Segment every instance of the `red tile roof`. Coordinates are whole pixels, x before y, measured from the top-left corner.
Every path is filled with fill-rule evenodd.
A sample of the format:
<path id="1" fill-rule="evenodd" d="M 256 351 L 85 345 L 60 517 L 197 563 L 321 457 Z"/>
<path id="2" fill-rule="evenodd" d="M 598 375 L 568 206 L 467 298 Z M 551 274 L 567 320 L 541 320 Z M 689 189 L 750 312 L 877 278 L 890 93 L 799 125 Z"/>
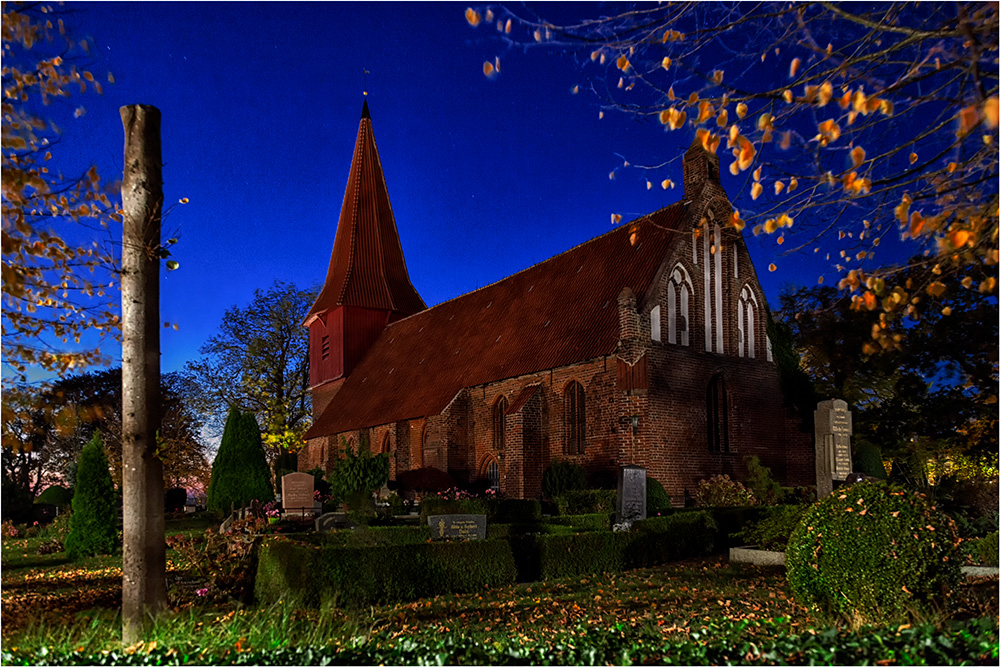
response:
<path id="1" fill-rule="evenodd" d="M 348 305 L 401 312 L 408 315 L 424 310 L 426 306 L 410 282 L 375 141 L 368 106 L 365 101 L 325 285 L 306 318 L 307 322 L 315 315 L 342 305 Z"/>
<path id="2" fill-rule="evenodd" d="M 674 239 L 685 204 L 677 203 L 598 237 L 500 281 L 391 324 L 385 330 L 305 436 L 314 437 L 441 413 L 462 389 L 614 353 L 619 335 L 617 296 L 628 285 L 641 301 L 648 291 Z M 635 246 L 629 242 L 632 230 L 637 232 Z"/>

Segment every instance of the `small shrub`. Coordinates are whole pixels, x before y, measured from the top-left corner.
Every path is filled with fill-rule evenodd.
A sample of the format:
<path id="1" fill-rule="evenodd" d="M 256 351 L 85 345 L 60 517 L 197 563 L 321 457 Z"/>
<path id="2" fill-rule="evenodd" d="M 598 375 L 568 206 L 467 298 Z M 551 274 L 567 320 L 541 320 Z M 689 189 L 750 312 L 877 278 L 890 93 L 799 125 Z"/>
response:
<path id="1" fill-rule="evenodd" d="M 616 511 L 616 501 L 617 495 L 615 490 L 595 489 L 593 490 L 569 491 L 554 499 L 560 515 L 590 514 L 597 513 L 608 513 Z"/>
<path id="2" fill-rule="evenodd" d="M 966 557 L 966 561 L 971 565 L 981 565 L 997 567 L 1000 556 L 998 556 L 998 549 L 1000 549 L 1000 533 L 995 531 L 980 538 L 975 538 L 962 541 L 962 552 Z"/>
<path id="3" fill-rule="evenodd" d="M 595 513 L 591 514 L 565 515 L 548 518 L 547 523 L 554 526 L 568 526 L 578 531 L 599 530 L 610 530 L 611 528 L 613 515 L 609 513 Z"/>
<path id="4" fill-rule="evenodd" d="M 747 477 L 747 482 L 746 486 L 760 505 L 776 505 L 783 500 L 783 494 L 781 486 L 772 478 L 770 469 L 762 464 L 757 456 L 751 456 L 746 459 Z"/>
<path id="5" fill-rule="evenodd" d="M 960 559 L 957 550 L 957 532 L 951 519 L 928 503 L 923 495 L 883 483 L 863 482 L 844 488 L 825 498 L 807 511 L 789 541 L 787 553 L 787 577 L 794 594 L 803 604 L 813 604 L 828 615 L 845 619 L 855 625 L 867 622 L 882 623 L 906 619 L 912 612 L 943 605 L 948 591 L 958 584 Z"/>
<path id="6" fill-rule="evenodd" d="M 51 485 L 44 490 L 35 500 L 36 505 L 38 503 L 50 504 L 60 508 L 65 508 L 70 506 L 73 496 L 73 490 L 63 486 L 57 485 Z"/>
<path id="7" fill-rule="evenodd" d="M 727 475 L 718 475 L 706 480 L 700 480 L 694 495 L 695 506 L 702 507 L 724 507 L 751 506 L 757 504 L 754 494 L 741 483 L 733 480 Z"/>
<path id="8" fill-rule="evenodd" d="M 660 482 L 654 478 L 647 476 L 646 481 L 646 504 L 647 516 L 657 516 L 670 510 L 671 506 L 671 502 L 669 496 Z"/>
<path id="9" fill-rule="evenodd" d="M 64 511 L 51 522 L 40 530 L 39 536 L 48 539 L 58 540 L 60 544 L 64 544 L 70 532 L 70 524 L 72 513 L 69 511 Z"/>
<path id="10" fill-rule="evenodd" d="M 333 470 L 328 477 L 331 494 L 336 498 L 344 500 L 352 511 L 374 514 L 374 507 L 371 500 L 373 492 L 385 484 L 389 476 L 389 460 L 388 453 L 372 454 L 367 437 L 363 437 L 356 452 L 350 449 L 342 437 L 341 446 L 343 454 L 338 457 Z"/>
<path id="11" fill-rule="evenodd" d="M 860 439 L 855 442 L 853 457 L 853 465 L 854 471 L 877 479 L 886 480 L 887 476 L 880 449 L 875 445 L 865 440 Z"/>
<path id="12" fill-rule="evenodd" d="M 577 491 L 585 489 L 585 471 L 581 465 L 565 460 L 556 460 L 544 471 L 542 482 L 542 489 L 546 498 L 553 499 L 569 491 Z"/>
<path id="13" fill-rule="evenodd" d="M 256 517 L 233 522 L 231 531 L 224 534 L 215 529 L 208 529 L 201 535 L 178 534 L 167 538 L 167 546 L 174 549 L 187 564 L 191 572 L 200 578 L 205 585 L 198 597 L 207 602 L 225 602 L 230 599 L 249 601 L 253 586 L 255 550 L 261 539 L 267 522 Z"/>
<path id="14" fill-rule="evenodd" d="M 70 520 L 70 528 L 65 544 L 66 553 L 73 559 L 100 554 L 109 554 L 115 551 L 119 542 L 117 500 L 108 464 L 99 434 L 95 433 L 92 440 L 81 451 L 77 469 L 77 483 L 72 502 L 73 511 Z"/>
<path id="15" fill-rule="evenodd" d="M 806 505 L 783 505 L 767 509 L 764 517 L 740 531 L 739 535 L 744 544 L 755 545 L 765 550 L 784 551 L 788 544 L 789 538 L 808 508 Z"/>

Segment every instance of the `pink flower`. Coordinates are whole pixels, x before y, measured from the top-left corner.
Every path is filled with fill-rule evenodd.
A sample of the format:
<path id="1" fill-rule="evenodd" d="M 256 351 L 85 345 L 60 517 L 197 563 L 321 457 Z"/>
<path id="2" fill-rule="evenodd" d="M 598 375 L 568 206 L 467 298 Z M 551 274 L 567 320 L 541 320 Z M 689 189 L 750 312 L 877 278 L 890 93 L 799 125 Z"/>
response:
<path id="1" fill-rule="evenodd" d="M 203 597 L 207 595 L 209 589 L 207 588 L 196 589 L 196 593 L 199 597 Z"/>

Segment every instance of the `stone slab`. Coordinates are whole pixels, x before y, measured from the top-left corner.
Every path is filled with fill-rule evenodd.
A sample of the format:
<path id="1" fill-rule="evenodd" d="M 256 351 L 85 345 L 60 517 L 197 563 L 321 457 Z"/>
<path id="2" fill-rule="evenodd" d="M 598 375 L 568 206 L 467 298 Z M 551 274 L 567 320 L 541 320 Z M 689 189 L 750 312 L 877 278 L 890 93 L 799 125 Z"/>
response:
<path id="1" fill-rule="evenodd" d="M 318 532 L 328 532 L 339 529 L 352 529 L 357 526 L 349 520 L 347 514 L 330 512 L 330 513 L 323 514 L 315 519 L 315 530 Z"/>
<path id="2" fill-rule="evenodd" d="M 640 466 L 629 465 L 619 467 L 618 479 L 616 523 L 629 523 L 647 518 L 646 497 L 646 469 Z"/>
<path id="3" fill-rule="evenodd" d="M 450 515 L 434 515 L 428 516 L 428 524 L 431 529 L 432 539 L 439 540 L 445 539 L 460 540 L 482 540 L 486 538 L 486 515 L 480 514 L 452 514 Z"/>
<path id="4" fill-rule="evenodd" d="M 315 478 L 310 473 L 295 472 L 284 475 L 281 480 L 282 494 L 282 509 L 286 512 L 293 513 L 301 513 L 303 509 L 313 512 L 314 506 L 314 488 Z"/>

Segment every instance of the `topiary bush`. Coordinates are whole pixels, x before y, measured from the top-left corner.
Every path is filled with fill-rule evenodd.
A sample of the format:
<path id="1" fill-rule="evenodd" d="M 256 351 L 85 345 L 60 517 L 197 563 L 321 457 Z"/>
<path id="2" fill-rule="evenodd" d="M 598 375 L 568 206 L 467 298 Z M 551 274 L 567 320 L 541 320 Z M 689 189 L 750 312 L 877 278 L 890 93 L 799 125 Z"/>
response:
<path id="1" fill-rule="evenodd" d="M 229 413 L 218 452 L 213 463 L 207 499 L 207 509 L 226 514 L 237 508 L 248 506 L 254 499 L 263 504 L 275 498 L 258 425 L 252 413 L 243 414 L 234 406 Z"/>
<path id="2" fill-rule="evenodd" d="M 757 501 L 752 491 L 739 482 L 733 480 L 727 475 L 718 475 L 706 480 L 700 480 L 694 495 L 695 506 L 702 507 L 732 507 L 757 505 Z"/>
<path id="3" fill-rule="evenodd" d="M 560 515 L 567 515 L 615 512 L 617 494 L 615 490 L 595 489 L 589 490 L 568 491 L 554 499 Z"/>
<path id="4" fill-rule="evenodd" d="M 862 482 L 841 489 L 812 506 L 805 514 L 789 540 L 786 563 L 788 581 L 795 596 L 803 604 L 814 605 L 824 614 L 849 621 L 854 625 L 902 621 L 913 613 L 942 606 L 946 601 L 948 592 L 958 584 L 961 561 L 954 522 L 926 500 L 924 495 L 880 482 Z"/>
<path id="5" fill-rule="evenodd" d="M 660 482 L 654 478 L 646 476 L 646 502 L 647 516 L 657 516 L 663 514 L 671 509 L 671 502 L 669 496 Z"/>
<path id="6" fill-rule="evenodd" d="M 99 433 L 95 433 L 92 439 L 83 449 L 78 460 L 76 487 L 72 502 L 72 514 L 70 520 L 70 530 L 65 542 L 65 550 L 70 558 L 75 559 L 93 555 L 114 553 L 118 545 L 118 515 L 116 494 Z"/>
<path id="7" fill-rule="evenodd" d="M 553 499 L 569 491 L 578 491 L 584 489 L 586 476 L 583 467 L 578 464 L 565 460 L 556 460 L 543 472 L 542 489 L 546 498 Z"/>
<path id="8" fill-rule="evenodd" d="M 33 501 L 37 504 L 50 504 L 60 508 L 65 508 L 70 506 L 73 498 L 73 490 L 69 488 L 59 485 L 50 485 Z"/>

